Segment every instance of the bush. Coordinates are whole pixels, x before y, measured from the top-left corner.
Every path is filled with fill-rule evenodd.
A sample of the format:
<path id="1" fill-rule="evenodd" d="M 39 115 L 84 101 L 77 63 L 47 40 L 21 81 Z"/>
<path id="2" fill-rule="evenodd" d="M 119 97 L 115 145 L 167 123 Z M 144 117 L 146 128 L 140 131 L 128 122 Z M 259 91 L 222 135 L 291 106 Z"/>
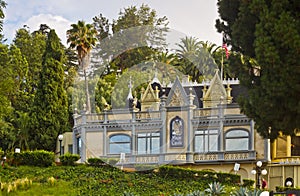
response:
<path id="1" fill-rule="evenodd" d="M 300 192 L 300 188 L 298 187 L 294 188 L 296 187 L 288 187 L 276 186 L 275 188 L 277 192 L 282 192 L 290 190 L 299 190 Z"/>
<path id="2" fill-rule="evenodd" d="M 251 179 L 243 179 L 243 187 L 252 188 L 254 185 L 255 181 Z"/>
<path id="3" fill-rule="evenodd" d="M 107 163 L 103 160 L 99 158 L 89 158 L 87 161 L 89 165 L 94 166 L 101 166 L 106 164 Z"/>
<path id="4" fill-rule="evenodd" d="M 12 163 L 17 166 L 18 165 L 39 166 L 42 167 L 48 167 L 54 164 L 54 153 L 52 152 L 47 151 L 43 150 L 37 150 L 35 151 L 26 151 L 19 153 L 13 153 L 13 159 Z"/>
<path id="5" fill-rule="evenodd" d="M 185 178 L 193 179 L 197 178 L 202 180 L 206 180 L 208 182 L 212 183 L 216 181 L 221 183 L 225 185 L 232 185 L 236 184 L 237 185 L 240 181 L 240 176 L 235 174 L 224 173 L 220 172 L 215 172 L 207 170 L 200 170 L 202 171 L 197 170 L 193 170 L 188 168 L 184 168 L 176 166 L 163 166 L 159 168 L 159 175 L 163 176 L 164 177 L 168 176 L 169 177 L 179 179 L 187 179 Z"/>
<path id="6" fill-rule="evenodd" d="M 217 175 L 217 181 L 225 185 L 238 184 L 240 183 L 240 175 L 233 174 L 227 173 L 218 172 Z"/>
<path id="7" fill-rule="evenodd" d="M 75 165 L 75 163 L 78 159 L 79 161 L 80 156 L 77 154 L 73 154 L 67 153 L 59 157 L 60 161 L 62 164 L 63 165 L 67 166 L 71 166 Z"/>

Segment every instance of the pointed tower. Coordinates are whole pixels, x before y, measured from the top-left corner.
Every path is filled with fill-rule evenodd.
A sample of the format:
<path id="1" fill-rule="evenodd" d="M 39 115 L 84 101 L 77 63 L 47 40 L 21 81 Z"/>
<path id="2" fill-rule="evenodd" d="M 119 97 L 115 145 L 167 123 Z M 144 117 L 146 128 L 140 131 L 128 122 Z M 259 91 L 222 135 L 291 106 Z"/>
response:
<path id="1" fill-rule="evenodd" d="M 177 107 L 188 106 L 189 104 L 189 100 L 187 95 L 178 77 L 176 77 L 175 81 L 169 93 L 167 100 L 167 106 L 173 106 Z"/>
<path id="2" fill-rule="evenodd" d="M 155 111 L 159 110 L 160 100 L 160 93 L 162 93 L 161 84 L 157 76 L 157 71 L 156 69 L 154 78 L 149 82 L 147 87 L 145 91 L 141 92 L 141 111 L 153 110 Z"/>
<path id="3" fill-rule="evenodd" d="M 206 86 L 204 87 L 203 92 L 203 99 L 202 97 L 203 104 L 203 108 L 215 107 L 219 104 L 230 104 L 232 101 L 231 93 L 231 89 L 228 84 L 228 86 L 226 90 L 221 79 L 220 78 L 219 74 L 219 70 L 216 70 L 216 72 L 212 80 L 211 80 L 209 88 L 206 91 Z"/>
<path id="4" fill-rule="evenodd" d="M 128 85 L 129 91 L 128 95 L 126 99 L 126 107 L 128 108 L 132 108 L 133 101 L 132 88 L 133 87 L 132 82 L 132 78 L 130 75 L 129 84 Z"/>

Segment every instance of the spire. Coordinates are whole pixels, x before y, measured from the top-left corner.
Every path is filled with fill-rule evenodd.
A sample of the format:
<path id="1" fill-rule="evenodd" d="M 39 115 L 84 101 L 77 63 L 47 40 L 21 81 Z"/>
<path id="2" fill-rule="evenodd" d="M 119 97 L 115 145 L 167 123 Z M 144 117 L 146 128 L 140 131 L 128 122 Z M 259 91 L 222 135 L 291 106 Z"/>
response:
<path id="1" fill-rule="evenodd" d="M 161 84 L 158 78 L 158 75 L 157 68 L 155 68 L 155 72 L 154 77 L 151 83 L 154 84 L 152 83 L 156 83 Z"/>
<path id="2" fill-rule="evenodd" d="M 132 90 L 132 77 L 130 76 L 128 87 L 129 88 L 129 92 L 127 98 L 127 100 L 132 99 L 133 99 Z"/>

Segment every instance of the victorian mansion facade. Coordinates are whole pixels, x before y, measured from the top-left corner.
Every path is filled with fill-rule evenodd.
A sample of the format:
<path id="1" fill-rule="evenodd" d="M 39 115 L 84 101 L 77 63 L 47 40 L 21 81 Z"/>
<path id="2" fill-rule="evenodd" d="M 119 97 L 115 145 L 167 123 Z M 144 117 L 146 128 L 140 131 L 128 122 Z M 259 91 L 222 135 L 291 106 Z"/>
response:
<path id="1" fill-rule="evenodd" d="M 71 138 L 69 144 L 69 151 L 80 154 L 80 162 L 86 162 L 88 158 L 95 157 L 108 159 L 113 158 L 119 160 L 118 164 L 122 163 L 123 167 L 133 168 L 139 164 L 153 165 L 172 164 L 201 170 L 206 169 L 217 171 L 236 173 L 242 178 L 255 179 L 255 177 L 251 172 L 257 161 L 261 161 L 268 172 L 267 178 L 271 187 L 272 181 L 282 184 L 287 176 L 277 178 L 279 174 L 271 170 L 274 165 L 287 165 L 279 163 L 287 158 L 278 159 L 271 166 L 271 155 L 276 157 L 277 150 L 271 150 L 272 146 L 267 139 L 263 139 L 255 130 L 255 122 L 242 113 L 237 102 L 238 95 L 246 93 L 237 79 L 221 80 L 217 71 L 212 80 L 199 83 L 189 81 L 187 77 L 179 80 L 178 76 L 171 84 L 163 86 L 155 75 L 149 82 L 147 88 L 141 92 L 141 96 L 139 100 L 131 95 L 131 88 L 128 96 L 129 108 L 103 111 L 99 114 L 94 113 L 88 114 L 83 111 L 74 115 L 74 124 L 73 132 L 69 134 Z M 294 173 L 290 175 L 295 179 L 295 184 L 299 183 L 300 179 L 296 179 L 295 175 L 296 171 L 292 169 Z M 67 149 L 68 142 L 64 139 L 63 148 Z M 233 168 L 238 162 L 238 168 Z"/>

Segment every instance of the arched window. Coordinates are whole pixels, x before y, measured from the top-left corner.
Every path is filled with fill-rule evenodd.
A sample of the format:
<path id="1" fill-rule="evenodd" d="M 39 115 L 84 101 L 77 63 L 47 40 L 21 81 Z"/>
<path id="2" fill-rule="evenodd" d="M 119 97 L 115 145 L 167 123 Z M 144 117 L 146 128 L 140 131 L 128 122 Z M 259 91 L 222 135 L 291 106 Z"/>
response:
<path id="1" fill-rule="evenodd" d="M 109 142 L 109 153 L 112 154 L 129 153 L 131 153 L 131 137 L 127 135 L 123 134 L 117 134 L 119 135 L 114 135 L 110 137 Z"/>
<path id="2" fill-rule="evenodd" d="M 236 130 L 231 130 L 227 132 L 225 137 L 226 141 L 226 148 L 225 146 L 226 151 L 234 151 L 245 150 L 249 150 L 249 132 L 246 130 L 234 129 Z"/>

